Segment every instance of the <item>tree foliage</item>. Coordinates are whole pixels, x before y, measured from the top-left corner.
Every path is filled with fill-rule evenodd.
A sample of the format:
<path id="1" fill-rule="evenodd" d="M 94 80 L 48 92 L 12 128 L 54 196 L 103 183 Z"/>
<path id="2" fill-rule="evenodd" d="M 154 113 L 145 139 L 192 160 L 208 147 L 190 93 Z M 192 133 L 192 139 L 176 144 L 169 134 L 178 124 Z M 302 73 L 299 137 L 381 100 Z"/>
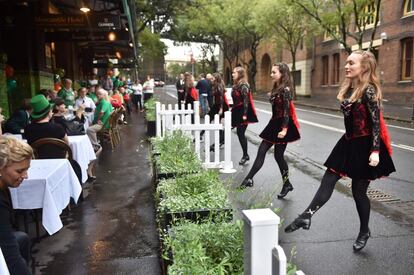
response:
<path id="1" fill-rule="evenodd" d="M 381 0 L 291 0 L 293 2 L 318 23 L 327 34 L 329 36 L 340 43 L 349 54 L 352 50 L 352 40 L 358 44 L 361 49 L 366 34 L 366 30 L 373 25 L 370 40 L 371 42 L 369 48 L 371 48 L 375 34 L 377 25 L 379 21 L 379 12 L 381 4 Z"/>

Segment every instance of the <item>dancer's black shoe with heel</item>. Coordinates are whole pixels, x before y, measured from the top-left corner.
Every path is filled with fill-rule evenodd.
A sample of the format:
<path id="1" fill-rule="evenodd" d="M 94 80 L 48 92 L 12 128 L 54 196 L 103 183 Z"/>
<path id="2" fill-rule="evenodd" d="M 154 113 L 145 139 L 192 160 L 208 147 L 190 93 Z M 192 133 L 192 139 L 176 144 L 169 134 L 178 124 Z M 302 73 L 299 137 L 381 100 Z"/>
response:
<path id="1" fill-rule="evenodd" d="M 294 190 L 292 189 L 294 189 L 292 184 L 289 181 L 287 182 L 283 185 L 281 192 L 276 196 L 280 199 L 281 199 L 285 197 L 288 193 L 289 192 Z"/>
<path id="2" fill-rule="evenodd" d="M 250 160 L 249 155 L 244 155 L 246 156 L 243 156 L 239 163 L 239 165 L 244 165 L 246 162 Z"/>
<path id="3" fill-rule="evenodd" d="M 285 232 L 288 233 L 290 233 L 299 229 L 302 228 L 308 231 L 311 225 L 311 215 L 306 213 L 304 214 L 302 214 L 297 218 L 289 225 L 285 228 Z"/>
<path id="4" fill-rule="evenodd" d="M 245 178 L 239 187 L 239 189 L 244 189 L 248 187 L 252 187 L 254 183 L 253 180 L 254 179 L 250 179 L 246 178 L 246 180 Z"/>
<path id="5" fill-rule="evenodd" d="M 367 241 L 371 235 L 370 230 L 367 231 L 369 232 L 364 233 L 360 232 L 354 244 L 353 245 L 353 250 L 355 251 L 359 251 L 363 249 L 366 245 Z"/>

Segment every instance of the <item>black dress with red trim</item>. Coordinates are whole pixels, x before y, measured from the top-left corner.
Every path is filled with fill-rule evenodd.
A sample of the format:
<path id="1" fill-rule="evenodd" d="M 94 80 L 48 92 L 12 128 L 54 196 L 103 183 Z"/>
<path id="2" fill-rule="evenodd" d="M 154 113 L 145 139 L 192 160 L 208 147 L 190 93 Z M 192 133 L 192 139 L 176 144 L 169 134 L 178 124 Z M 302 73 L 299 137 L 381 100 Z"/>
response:
<path id="1" fill-rule="evenodd" d="M 251 92 L 249 87 L 247 83 L 242 83 L 234 86 L 233 87 L 231 95 L 233 100 L 233 106 L 231 110 L 232 114 L 232 127 L 237 127 L 241 125 L 245 125 L 258 122 L 258 120 L 254 106 Z M 246 115 L 247 119 L 243 120 L 243 115 Z"/>
<path id="2" fill-rule="evenodd" d="M 229 109 L 229 105 L 226 97 L 225 96 L 225 88 L 220 86 L 216 87 L 218 88 L 213 88 L 213 103 L 210 109 L 209 114 L 211 120 L 215 119 L 214 118 L 214 115 L 219 113 L 220 109 L 222 109 L 222 114 L 220 115 L 220 119 L 224 117 L 224 112 L 228 111 Z"/>
<path id="3" fill-rule="evenodd" d="M 380 110 L 379 105 L 376 99 L 376 92 L 373 86 L 369 85 L 362 99 L 351 103 L 346 99 L 341 105 L 341 109 L 344 115 L 344 119 L 346 132 L 336 144 L 324 165 L 330 170 L 342 176 L 346 176 L 353 179 L 372 180 L 387 176 L 396 171 L 390 154 L 392 154 L 389 135 Z M 378 165 L 374 167 L 369 165 L 369 160 L 370 154 L 375 151 L 379 153 L 379 161 Z"/>
<path id="4" fill-rule="evenodd" d="M 292 142 L 300 139 L 300 134 L 298 129 L 299 125 L 296 118 L 294 105 L 293 104 L 291 94 L 288 88 L 285 88 L 282 92 L 272 95 L 269 100 L 272 105 L 272 117 L 267 125 L 264 129 L 259 136 L 264 140 L 271 143 L 276 144 Z M 284 138 L 278 138 L 278 134 L 283 128 L 287 128 L 286 134 Z"/>
<path id="5" fill-rule="evenodd" d="M 193 109 L 194 100 L 195 102 L 197 99 L 195 94 L 194 96 L 194 92 L 195 88 L 193 87 L 188 87 L 190 88 L 185 88 L 185 92 L 184 96 L 185 100 L 185 107 L 187 110 L 188 104 L 190 104 L 192 109 Z"/>

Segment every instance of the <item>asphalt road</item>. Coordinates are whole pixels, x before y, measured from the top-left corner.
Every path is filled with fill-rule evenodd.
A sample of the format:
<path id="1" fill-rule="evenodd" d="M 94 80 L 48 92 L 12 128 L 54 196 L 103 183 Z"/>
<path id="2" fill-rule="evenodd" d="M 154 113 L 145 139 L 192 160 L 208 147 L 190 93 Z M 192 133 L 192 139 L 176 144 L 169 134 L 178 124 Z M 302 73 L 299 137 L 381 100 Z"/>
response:
<path id="1" fill-rule="evenodd" d="M 302 106 L 296 108 L 299 121 L 301 127 L 300 131 L 301 137 L 300 141 L 290 144 L 287 150 L 297 157 L 307 161 L 310 165 L 322 166 L 332 149 L 344 132 L 344 127 L 343 118 L 340 113 L 331 112 L 324 110 L 320 110 Z M 392 140 L 393 158 L 397 171 L 387 178 L 381 179 L 373 182 L 372 187 L 376 189 L 388 197 L 391 196 L 392 200 L 409 201 L 413 200 L 414 190 L 414 173 L 412 173 L 414 157 L 414 129 L 397 123 L 388 123 L 388 127 Z M 259 119 L 259 123 L 253 124 L 248 127 L 248 134 L 255 136 L 259 135 L 268 122 L 271 116 L 271 105 L 267 102 L 254 100 L 257 113 Z M 162 89 L 167 96 L 163 98 L 166 102 L 176 104 L 176 89 L 172 86 L 167 86 Z"/>

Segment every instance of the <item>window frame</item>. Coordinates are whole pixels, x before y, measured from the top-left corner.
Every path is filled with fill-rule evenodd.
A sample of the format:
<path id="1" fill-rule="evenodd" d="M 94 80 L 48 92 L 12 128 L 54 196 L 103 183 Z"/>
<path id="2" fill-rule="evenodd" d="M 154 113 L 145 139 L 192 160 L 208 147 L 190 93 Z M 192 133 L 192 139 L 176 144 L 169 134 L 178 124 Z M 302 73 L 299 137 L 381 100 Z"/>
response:
<path id="1" fill-rule="evenodd" d="M 401 80 L 404 81 L 409 80 L 413 80 L 414 70 L 414 37 L 407 37 L 401 40 Z M 406 58 L 407 51 L 407 47 L 408 43 L 411 43 L 411 60 L 409 61 L 410 71 L 410 75 L 408 76 L 406 75 L 407 67 L 407 56 Z"/>
<path id="2" fill-rule="evenodd" d="M 404 16 L 410 16 L 414 15 L 414 0 L 405 0 L 404 3 L 403 17 Z M 411 3 L 412 10 L 408 10 L 409 3 Z"/>
<path id="3" fill-rule="evenodd" d="M 334 85 L 338 85 L 340 81 L 340 53 L 334 53 L 332 56 L 332 67 L 331 83 Z"/>
<path id="4" fill-rule="evenodd" d="M 329 55 L 323 55 L 321 59 L 322 71 L 321 86 L 328 86 L 329 84 Z"/>

